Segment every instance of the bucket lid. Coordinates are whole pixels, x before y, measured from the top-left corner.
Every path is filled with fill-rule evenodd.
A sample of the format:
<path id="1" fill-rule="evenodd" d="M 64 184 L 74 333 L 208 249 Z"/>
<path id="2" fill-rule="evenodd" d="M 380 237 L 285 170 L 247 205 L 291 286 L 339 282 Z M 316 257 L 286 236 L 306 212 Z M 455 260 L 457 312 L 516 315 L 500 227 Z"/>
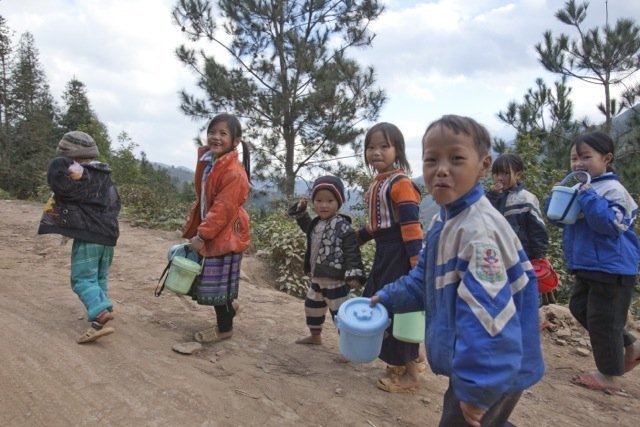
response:
<path id="1" fill-rule="evenodd" d="M 370 298 L 357 297 L 348 300 L 341 304 L 338 313 L 339 322 L 340 326 L 352 333 L 359 334 L 369 334 L 378 333 L 387 328 L 389 323 L 387 309 L 381 304 L 377 304 L 373 307 L 370 306 Z"/>

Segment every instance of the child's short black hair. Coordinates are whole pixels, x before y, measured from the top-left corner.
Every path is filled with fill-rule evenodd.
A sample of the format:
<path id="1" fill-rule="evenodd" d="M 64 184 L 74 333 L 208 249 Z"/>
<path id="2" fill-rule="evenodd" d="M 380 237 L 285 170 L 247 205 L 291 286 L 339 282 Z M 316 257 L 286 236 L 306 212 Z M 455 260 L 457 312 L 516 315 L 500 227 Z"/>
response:
<path id="1" fill-rule="evenodd" d="M 406 152 L 404 136 L 398 127 L 392 123 L 384 122 L 380 122 L 371 127 L 367 132 L 365 136 L 364 145 L 365 152 L 364 157 L 365 166 L 370 167 L 366 157 L 366 149 L 370 142 L 373 134 L 377 132 L 381 132 L 389 143 L 395 147 L 396 155 L 396 162 L 397 166 L 405 170 L 406 172 L 411 173 L 411 168 L 406 156 Z"/>
<path id="2" fill-rule="evenodd" d="M 457 135 L 461 133 L 472 138 L 474 142 L 476 150 L 481 157 L 489 154 L 491 147 L 491 139 L 489 133 L 486 128 L 475 120 L 469 117 L 450 114 L 451 115 L 445 115 L 431 123 L 427 128 L 423 137 L 424 142 L 424 136 L 432 129 L 438 126 L 441 126 L 451 130 L 455 134 Z"/>
<path id="3" fill-rule="evenodd" d="M 575 146 L 577 152 L 582 145 L 587 145 L 599 153 L 603 155 L 611 153 L 612 155 L 612 160 L 607 166 L 607 171 L 611 172 L 615 171 L 612 164 L 615 156 L 615 145 L 613 139 L 607 134 L 601 131 L 593 131 L 582 134 L 575 138 L 571 146 L 571 147 Z"/>
<path id="4" fill-rule="evenodd" d="M 513 153 L 501 154 L 493 163 L 492 166 L 492 174 L 509 173 L 512 171 L 516 173 L 524 171 L 524 163 L 522 159 L 519 155 Z"/>

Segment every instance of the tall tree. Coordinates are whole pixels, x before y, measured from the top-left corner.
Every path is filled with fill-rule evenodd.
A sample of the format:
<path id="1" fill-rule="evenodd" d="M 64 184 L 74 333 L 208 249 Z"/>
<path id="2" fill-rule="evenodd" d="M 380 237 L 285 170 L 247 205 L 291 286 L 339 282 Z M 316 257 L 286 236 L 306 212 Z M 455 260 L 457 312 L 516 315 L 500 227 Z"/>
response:
<path id="1" fill-rule="evenodd" d="M 510 102 L 505 111 L 500 111 L 497 116 L 502 121 L 516 130 L 516 141 L 526 138 L 539 141 L 538 161 L 543 160 L 548 163 L 554 168 L 564 169 L 567 165 L 569 143 L 573 138 L 585 126 L 573 120 L 573 104 L 569 97 L 572 89 L 566 85 L 566 75 L 561 80 L 556 82 L 552 88 L 546 85 L 541 78 L 536 79 L 536 88 L 529 88 L 523 99 L 523 103 Z M 499 147 L 504 148 L 504 144 L 500 141 L 494 144 L 494 148 Z"/>
<path id="2" fill-rule="evenodd" d="M 67 84 L 62 97 L 65 104 L 66 108 L 63 112 L 60 123 L 64 132 L 76 130 L 84 131 L 92 136 L 96 142 L 101 155 L 105 159 L 109 157 L 111 148 L 110 138 L 108 134 L 107 127 L 98 119 L 97 115 L 93 110 L 87 95 L 86 86 L 80 81 L 73 77 Z"/>
<path id="3" fill-rule="evenodd" d="M 33 36 L 29 33 L 24 33 L 20 38 L 11 70 L 10 83 L 8 93 L 8 112 L 10 131 L 8 137 L 8 152 L 11 170 L 8 175 L 0 177 L 0 183 L 13 195 L 20 198 L 26 198 L 36 196 L 43 181 L 42 177 L 46 171 L 48 161 L 53 154 L 59 131 L 56 126 L 57 118 L 57 108 L 50 91 L 44 71 L 40 64 L 38 51 Z"/>
<path id="4" fill-rule="evenodd" d="M 220 0 L 215 2 L 219 10 L 218 17 L 212 10 L 212 0 L 179 0 L 173 12 L 174 19 L 191 41 L 205 41 L 221 47 L 225 54 L 216 57 L 182 46 L 176 50 L 178 58 L 198 75 L 198 85 L 205 93 L 207 99 L 198 99 L 183 91 L 181 109 L 195 120 L 202 120 L 224 110 L 234 112 L 244 120 L 248 138 L 256 146 L 253 154 L 256 177 L 274 179 L 288 196 L 293 194 L 295 178 L 303 170 L 321 169 L 330 171 L 346 167 L 338 158 L 356 151 L 356 140 L 364 133 L 361 123 L 375 120 L 386 98 L 383 91 L 375 87 L 374 70 L 370 67 L 364 68 L 346 56 L 348 49 L 370 47 L 374 36 L 367 28 L 385 9 L 375 0 L 305 0 L 301 1 L 275 0 L 268 2 L 256 0 Z"/>
<path id="5" fill-rule="evenodd" d="M 12 50 L 10 34 L 10 30 L 3 16 L 0 15 L 0 177 L 5 176 L 9 173 L 9 148 L 8 144 L 9 126 L 9 122 L 7 113 L 8 107 L 8 99 L 7 94 L 9 86 L 9 70 Z"/>
<path id="6" fill-rule="evenodd" d="M 587 15 L 588 2 L 577 4 L 575 0 L 567 0 L 564 8 L 557 11 L 554 16 L 564 24 L 574 27 L 578 37 L 572 39 L 564 33 L 554 38 L 550 30 L 544 33 L 544 42 L 535 45 L 539 60 L 546 69 L 554 73 L 577 78 L 585 82 L 602 85 L 604 90 L 604 102 L 599 104 L 598 108 L 605 116 L 606 129 L 610 131 L 612 118 L 625 108 L 632 106 L 636 96 L 640 95 L 640 84 L 628 86 L 620 102 L 612 99 L 611 90 L 613 86 L 621 85 L 640 69 L 640 28 L 633 20 L 626 18 L 618 19 L 614 27 L 609 25 L 607 11 L 605 24 L 602 29 L 597 26 L 591 29 L 584 29 L 582 25 Z"/>

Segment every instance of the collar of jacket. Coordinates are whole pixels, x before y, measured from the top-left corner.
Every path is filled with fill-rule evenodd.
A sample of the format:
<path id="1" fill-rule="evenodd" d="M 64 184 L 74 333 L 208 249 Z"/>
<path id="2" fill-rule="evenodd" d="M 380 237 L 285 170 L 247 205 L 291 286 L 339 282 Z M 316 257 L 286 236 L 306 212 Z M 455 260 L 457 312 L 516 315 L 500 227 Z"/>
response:
<path id="1" fill-rule="evenodd" d="M 482 185 L 478 183 L 467 193 L 461 197 L 457 200 L 447 205 L 441 207 L 440 214 L 440 219 L 449 219 L 455 216 L 480 199 L 484 195 L 484 191 Z"/>

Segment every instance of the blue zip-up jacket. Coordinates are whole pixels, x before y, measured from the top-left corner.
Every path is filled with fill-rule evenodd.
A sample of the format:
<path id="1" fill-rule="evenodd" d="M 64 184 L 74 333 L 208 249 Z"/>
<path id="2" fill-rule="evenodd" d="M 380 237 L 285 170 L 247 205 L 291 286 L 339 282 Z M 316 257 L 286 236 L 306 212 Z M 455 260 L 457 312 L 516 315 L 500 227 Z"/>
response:
<path id="1" fill-rule="evenodd" d="M 564 225 L 563 236 L 563 246 L 567 268 L 572 271 L 583 270 L 604 272 L 609 274 L 634 275 L 638 274 L 638 263 L 640 259 L 640 245 L 634 229 L 638 206 L 619 180 L 616 174 L 609 172 L 591 180 L 591 188 L 579 193 L 577 199 L 581 209 L 581 213 L 576 222 L 570 225 Z"/>
<path id="2" fill-rule="evenodd" d="M 519 240 L 505 218 L 488 201 L 481 186 L 477 185 L 469 193 L 452 203 L 443 207 L 428 228 L 418 264 L 410 273 L 387 285 L 377 293 L 382 303 L 394 313 L 426 310 L 425 340 L 428 360 L 433 373 L 450 376 L 457 399 L 487 410 L 504 394 L 524 390 L 540 380 L 545 372 L 539 334 L 537 278 Z"/>

